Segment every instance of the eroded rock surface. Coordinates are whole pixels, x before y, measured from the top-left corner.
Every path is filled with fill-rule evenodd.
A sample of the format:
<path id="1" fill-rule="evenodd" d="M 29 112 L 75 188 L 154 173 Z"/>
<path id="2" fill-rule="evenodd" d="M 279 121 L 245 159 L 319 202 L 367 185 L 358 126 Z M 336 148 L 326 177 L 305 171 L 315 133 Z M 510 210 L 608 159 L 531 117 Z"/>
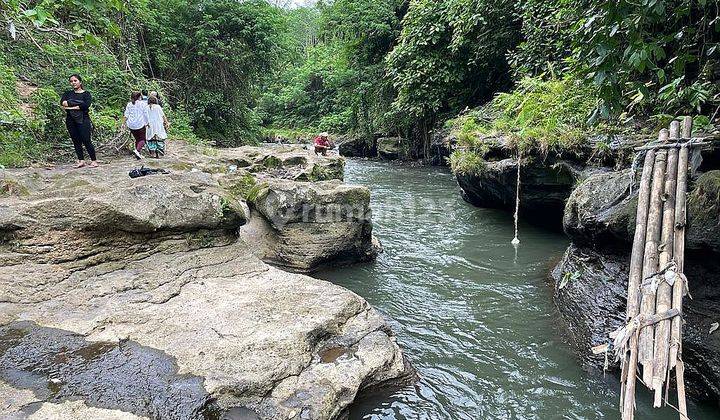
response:
<path id="1" fill-rule="evenodd" d="M 337 203 L 355 196 L 366 209 L 367 189 L 343 186 L 337 181 L 317 185 L 295 181 L 315 172 L 335 180 L 340 159 L 325 163 L 306 152 L 307 163 L 295 163 L 297 150 L 277 158 L 281 165 L 258 163 L 272 160 L 261 151 L 252 149 L 249 166 L 242 163 L 246 153 L 237 149 L 200 155 L 193 162 L 191 148 L 178 146 L 174 156 L 151 164 L 166 167 L 172 173 L 131 179 L 126 175 L 135 161 L 118 161 L 100 168 L 7 171 L 3 179 L 18 187 L 0 197 L 0 355 L 0 395 L 9 395 L 10 405 L 0 407 L 4 416 L 17 416 L 45 412 L 65 413 L 58 418 L 86 418 L 93 415 L 108 418 L 213 418 L 206 410 L 251 410 L 257 418 L 336 418 L 360 390 L 390 381 L 407 379 L 410 371 L 384 319 L 360 297 L 340 287 L 302 275 L 288 273 L 264 264 L 252 251 L 261 244 L 237 240 L 236 231 L 254 218 L 243 200 L 249 194 L 267 199 L 270 190 L 287 197 L 286 203 L 301 202 L 312 194 L 316 203 Z M 125 404 L 144 392 L 157 398 L 153 404 Z M 268 203 L 260 199 L 254 214 L 274 215 Z M 323 223 L 308 222 L 306 229 L 323 228 Z M 103 393 L 89 385 L 93 380 L 103 384 Z M 299 230 L 310 240 L 317 237 L 311 231 Z M 177 373 L 180 382 L 167 382 Z M 147 373 L 145 380 L 132 375 Z"/>
<path id="2" fill-rule="evenodd" d="M 521 168 L 521 198 L 520 203 L 521 213 L 526 213 L 533 216 L 526 218 L 531 221 L 545 220 L 547 224 L 559 225 L 566 201 L 570 194 L 578 176 L 576 169 L 573 165 L 567 162 L 545 162 L 536 158 L 525 162 Z M 464 199 L 472 204 L 480 207 L 499 208 L 514 211 L 515 206 L 517 171 L 517 159 L 508 158 L 497 161 L 487 162 L 481 173 L 477 175 L 457 175 L 457 179 L 462 191 Z"/>
<path id="3" fill-rule="evenodd" d="M 390 160 L 403 159 L 407 158 L 407 151 L 403 149 L 403 139 L 399 137 L 382 137 L 377 140 L 377 152 L 379 157 Z"/>
<path id="4" fill-rule="evenodd" d="M 568 199 L 563 218 L 564 231 L 577 243 L 610 243 L 614 241 L 631 244 L 634 235 L 637 204 L 637 186 L 632 171 L 629 169 L 621 171 L 613 171 L 595 174 L 580 182 Z"/>
<path id="5" fill-rule="evenodd" d="M 341 156 L 348 157 L 373 157 L 377 155 L 377 141 L 373 138 L 351 137 L 347 137 L 338 139 L 338 149 Z"/>
<path id="6" fill-rule="evenodd" d="M 312 271 L 330 262 L 334 264 L 372 260 L 378 255 L 379 247 L 373 239 L 370 204 L 370 191 L 365 187 L 344 185 L 338 181 L 327 181 L 312 183 L 301 183 L 284 180 L 270 180 L 261 184 L 256 195 L 250 199 L 253 210 L 262 215 L 240 229 L 240 236 L 248 242 L 261 245 L 253 248 L 262 259 L 289 269 L 303 271 Z"/>

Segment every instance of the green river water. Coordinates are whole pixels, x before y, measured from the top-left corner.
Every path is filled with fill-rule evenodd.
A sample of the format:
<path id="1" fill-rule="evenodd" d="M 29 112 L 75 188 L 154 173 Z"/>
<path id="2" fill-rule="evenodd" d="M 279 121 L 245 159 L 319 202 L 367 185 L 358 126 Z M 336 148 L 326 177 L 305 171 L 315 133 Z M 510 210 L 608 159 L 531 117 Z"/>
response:
<path id="1" fill-rule="evenodd" d="M 316 275 L 357 292 L 388 318 L 401 346 L 422 378 L 418 383 L 395 392 L 365 397 L 351 408 L 350 419 L 391 419 L 618 418 L 618 382 L 615 376 L 582 370 L 570 347 L 552 300 L 552 290 L 546 278 L 550 267 L 561 257 L 569 242 L 564 235 L 522 224 L 517 252 L 511 244 L 513 230 L 511 214 L 502 211 L 476 208 L 462 201 L 454 177 L 444 168 L 398 166 L 390 163 L 349 159 L 346 168 L 346 183 L 365 185 L 371 189 L 374 231 L 386 250 L 374 263 L 324 271 Z M 650 398 L 639 396 L 637 418 L 677 418 L 671 409 L 652 410 Z M 693 418 L 718 418 L 718 411 L 692 405 Z"/>

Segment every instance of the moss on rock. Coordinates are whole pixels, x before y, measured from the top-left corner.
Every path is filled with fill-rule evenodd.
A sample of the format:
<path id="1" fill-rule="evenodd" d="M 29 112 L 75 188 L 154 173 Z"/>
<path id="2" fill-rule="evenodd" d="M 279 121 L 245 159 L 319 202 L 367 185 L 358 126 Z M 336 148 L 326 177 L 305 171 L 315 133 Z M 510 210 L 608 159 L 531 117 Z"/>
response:
<path id="1" fill-rule="evenodd" d="M 688 209 L 689 225 L 687 233 L 688 237 L 688 243 L 696 247 L 699 245 L 720 252 L 720 169 L 703 173 L 697 180 L 689 196 L 688 203 Z"/>

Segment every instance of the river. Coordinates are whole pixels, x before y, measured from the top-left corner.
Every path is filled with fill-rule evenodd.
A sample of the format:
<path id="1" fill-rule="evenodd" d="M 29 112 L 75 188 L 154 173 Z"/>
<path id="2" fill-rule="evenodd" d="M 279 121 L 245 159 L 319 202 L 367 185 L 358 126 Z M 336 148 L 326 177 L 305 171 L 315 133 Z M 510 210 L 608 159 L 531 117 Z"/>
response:
<path id="1" fill-rule="evenodd" d="M 421 377 L 419 383 L 391 393 L 365 397 L 352 406 L 350 419 L 463 419 L 508 418 L 618 418 L 618 382 L 615 376 L 582 370 L 570 347 L 552 300 L 552 290 L 547 280 L 547 271 L 561 256 L 569 242 L 564 235 L 521 223 L 518 250 L 510 243 L 513 237 L 512 216 L 504 211 L 475 208 L 462 200 L 453 176 L 444 168 L 402 166 L 391 163 L 349 159 L 346 168 L 346 183 L 365 185 L 371 189 L 374 231 L 386 250 L 374 263 L 324 271 L 316 275 L 348 288 L 362 296 L 388 317 L 402 347 Z M 637 418 L 678 418 L 671 409 L 652 410 L 650 397 L 639 395 Z M 691 405 L 692 418 L 716 418 L 717 412 Z"/>

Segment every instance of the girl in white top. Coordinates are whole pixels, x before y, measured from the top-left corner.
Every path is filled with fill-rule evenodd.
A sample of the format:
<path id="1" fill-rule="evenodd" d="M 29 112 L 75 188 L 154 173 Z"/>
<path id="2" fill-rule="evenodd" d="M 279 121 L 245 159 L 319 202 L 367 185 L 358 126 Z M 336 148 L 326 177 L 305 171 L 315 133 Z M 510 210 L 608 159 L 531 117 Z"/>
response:
<path id="1" fill-rule="evenodd" d="M 141 92 L 133 92 L 131 95 L 130 102 L 127 103 L 124 114 L 122 118 L 121 126 L 126 125 L 135 139 L 135 148 L 133 152 L 138 160 L 143 157 L 140 153 L 146 141 L 146 129 L 148 122 L 147 106 L 141 99 Z"/>
<path id="2" fill-rule="evenodd" d="M 148 118 L 148 127 L 146 131 L 147 146 L 150 153 L 155 152 L 155 157 L 158 158 L 165 153 L 165 141 L 167 137 L 166 129 L 169 128 L 169 123 L 162 108 L 158 103 L 157 97 L 151 96 L 148 100 L 147 114 Z"/>

